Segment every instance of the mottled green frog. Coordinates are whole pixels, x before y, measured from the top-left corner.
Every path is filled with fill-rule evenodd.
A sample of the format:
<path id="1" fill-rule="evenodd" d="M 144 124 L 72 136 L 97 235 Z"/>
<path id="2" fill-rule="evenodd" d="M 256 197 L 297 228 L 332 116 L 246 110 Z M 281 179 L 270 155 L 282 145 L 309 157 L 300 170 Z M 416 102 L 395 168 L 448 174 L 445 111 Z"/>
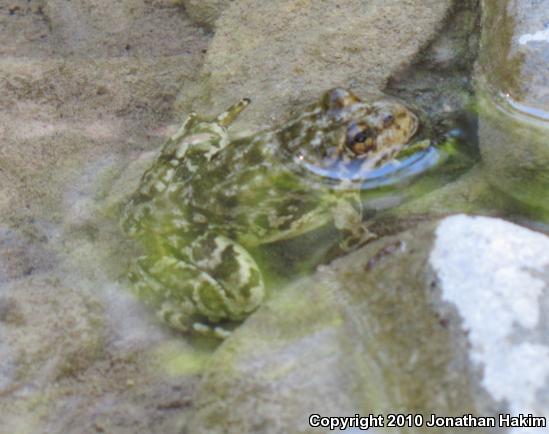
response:
<path id="1" fill-rule="evenodd" d="M 402 104 L 392 101 L 380 101 L 368 105 L 346 89 L 333 89 L 289 123 L 281 127 L 236 140 L 230 140 L 227 128 L 251 101 L 243 99 L 211 121 L 191 113 L 178 131 L 163 147 L 151 167 L 143 176 L 139 187 L 123 208 L 122 225 L 125 232 L 141 240 L 145 254 L 134 262 L 130 277 L 139 296 L 157 308 L 160 318 L 178 330 L 192 330 L 221 337 L 228 335 L 222 324 L 243 320 L 260 305 L 266 295 L 262 273 L 248 249 L 259 245 L 296 237 L 330 222 L 342 233 L 341 247 L 347 250 L 373 237 L 363 222 L 359 191 L 360 181 L 371 169 L 392 158 L 407 146 L 418 129 L 418 117 Z M 311 167 L 331 169 L 337 176 L 327 179 L 311 171 Z M 353 176 L 346 176 L 347 162 L 355 162 Z"/>

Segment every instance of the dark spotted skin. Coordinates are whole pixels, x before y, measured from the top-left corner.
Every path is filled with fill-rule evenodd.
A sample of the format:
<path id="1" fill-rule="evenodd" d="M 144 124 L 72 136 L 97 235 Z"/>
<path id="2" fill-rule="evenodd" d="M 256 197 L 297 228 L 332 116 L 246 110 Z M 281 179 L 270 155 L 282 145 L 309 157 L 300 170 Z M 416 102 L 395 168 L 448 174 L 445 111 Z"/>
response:
<path id="1" fill-rule="evenodd" d="M 250 102 L 244 99 L 213 120 L 204 120 L 192 114 L 177 134 L 168 141 L 151 167 L 144 175 L 138 189 L 125 206 L 121 224 L 126 232 L 142 241 L 146 255 L 137 260 L 130 275 L 138 293 L 156 307 L 161 317 L 175 328 L 186 331 L 190 329 L 223 337 L 227 334 L 218 322 L 241 320 L 258 307 L 264 297 L 264 286 L 259 268 L 247 249 L 258 245 L 295 237 L 332 221 L 346 236 L 345 245 L 353 245 L 372 236 L 363 225 L 357 185 L 352 182 L 328 180 L 311 172 L 308 166 L 328 167 L 338 161 L 361 160 L 362 174 L 399 152 L 410 140 L 417 130 L 417 117 L 402 105 L 394 102 L 364 103 L 349 91 L 334 88 L 292 122 L 278 129 L 261 132 L 251 137 L 230 141 L 226 128 Z"/>

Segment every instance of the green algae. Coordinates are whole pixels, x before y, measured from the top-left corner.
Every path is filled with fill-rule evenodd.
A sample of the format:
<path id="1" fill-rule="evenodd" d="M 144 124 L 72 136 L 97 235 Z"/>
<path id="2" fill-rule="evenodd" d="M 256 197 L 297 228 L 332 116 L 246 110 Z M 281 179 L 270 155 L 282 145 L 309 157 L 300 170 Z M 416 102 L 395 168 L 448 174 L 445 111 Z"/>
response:
<path id="1" fill-rule="evenodd" d="M 158 364 L 161 370 L 171 377 L 184 376 L 202 374 L 213 351 L 217 348 L 219 341 L 209 340 L 203 337 L 194 341 L 194 345 L 187 345 L 180 343 L 172 342 L 168 342 L 151 351 L 151 355 Z"/>

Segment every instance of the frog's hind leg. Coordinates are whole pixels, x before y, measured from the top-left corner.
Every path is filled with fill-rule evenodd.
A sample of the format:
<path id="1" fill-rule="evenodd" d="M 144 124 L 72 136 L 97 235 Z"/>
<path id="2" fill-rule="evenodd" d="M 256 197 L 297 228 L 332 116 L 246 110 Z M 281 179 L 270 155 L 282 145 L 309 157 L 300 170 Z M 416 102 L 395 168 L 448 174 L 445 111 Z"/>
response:
<path id="1" fill-rule="evenodd" d="M 230 107 L 225 111 L 219 114 L 216 118 L 217 123 L 223 127 L 227 127 L 234 122 L 245 108 L 250 104 L 251 100 L 248 98 L 243 98 L 235 104 Z"/>
<path id="2" fill-rule="evenodd" d="M 185 253 L 190 262 L 209 275 L 222 290 L 219 294 L 207 287 L 197 288 L 193 296 L 199 310 L 208 316 L 215 311 L 223 310 L 223 318 L 230 320 L 239 320 L 243 319 L 259 306 L 265 295 L 264 285 L 261 273 L 255 261 L 245 248 L 229 238 L 212 232 L 203 235 L 195 239 L 187 249 Z"/>
<path id="3" fill-rule="evenodd" d="M 259 306 L 264 297 L 264 286 L 261 274 L 254 260 L 243 247 L 227 238 L 213 234 L 208 234 L 198 238 L 176 255 L 169 254 L 165 256 L 156 255 L 143 257 L 136 261 L 130 274 L 130 279 L 139 298 L 158 309 L 158 316 L 172 327 L 184 331 L 191 329 L 202 334 L 224 338 L 229 334 L 219 323 L 241 321 Z"/>

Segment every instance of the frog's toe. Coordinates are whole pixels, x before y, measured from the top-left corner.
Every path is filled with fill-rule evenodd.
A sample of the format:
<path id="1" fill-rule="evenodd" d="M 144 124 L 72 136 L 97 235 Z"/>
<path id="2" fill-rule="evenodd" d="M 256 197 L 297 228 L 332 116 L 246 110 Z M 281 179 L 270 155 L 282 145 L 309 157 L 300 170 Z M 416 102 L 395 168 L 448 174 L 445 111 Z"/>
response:
<path id="1" fill-rule="evenodd" d="M 219 325 L 215 326 L 197 322 L 195 322 L 192 327 L 195 332 L 203 336 L 212 337 L 219 339 L 225 339 L 229 337 L 232 333 L 230 330 L 226 329 Z"/>
<path id="2" fill-rule="evenodd" d="M 347 233 L 343 230 L 343 240 L 339 244 L 340 248 L 344 251 L 350 251 L 369 242 L 377 237 L 377 235 L 369 230 L 365 225 L 361 225 L 351 232 Z"/>
<path id="3" fill-rule="evenodd" d="M 233 123 L 236 119 L 241 113 L 251 102 L 250 98 L 243 98 L 235 104 L 217 116 L 216 121 L 222 126 L 226 127 Z"/>
<path id="4" fill-rule="evenodd" d="M 185 310 L 179 305 L 171 301 L 164 301 L 160 306 L 156 313 L 157 317 L 165 323 L 171 327 L 182 332 L 187 332 L 189 329 L 189 319 L 187 314 L 185 314 Z"/>
<path id="5" fill-rule="evenodd" d="M 187 133 L 190 128 L 194 124 L 198 117 L 197 113 L 193 111 L 189 113 L 183 122 L 178 130 L 171 138 L 172 142 L 176 142 Z"/>

